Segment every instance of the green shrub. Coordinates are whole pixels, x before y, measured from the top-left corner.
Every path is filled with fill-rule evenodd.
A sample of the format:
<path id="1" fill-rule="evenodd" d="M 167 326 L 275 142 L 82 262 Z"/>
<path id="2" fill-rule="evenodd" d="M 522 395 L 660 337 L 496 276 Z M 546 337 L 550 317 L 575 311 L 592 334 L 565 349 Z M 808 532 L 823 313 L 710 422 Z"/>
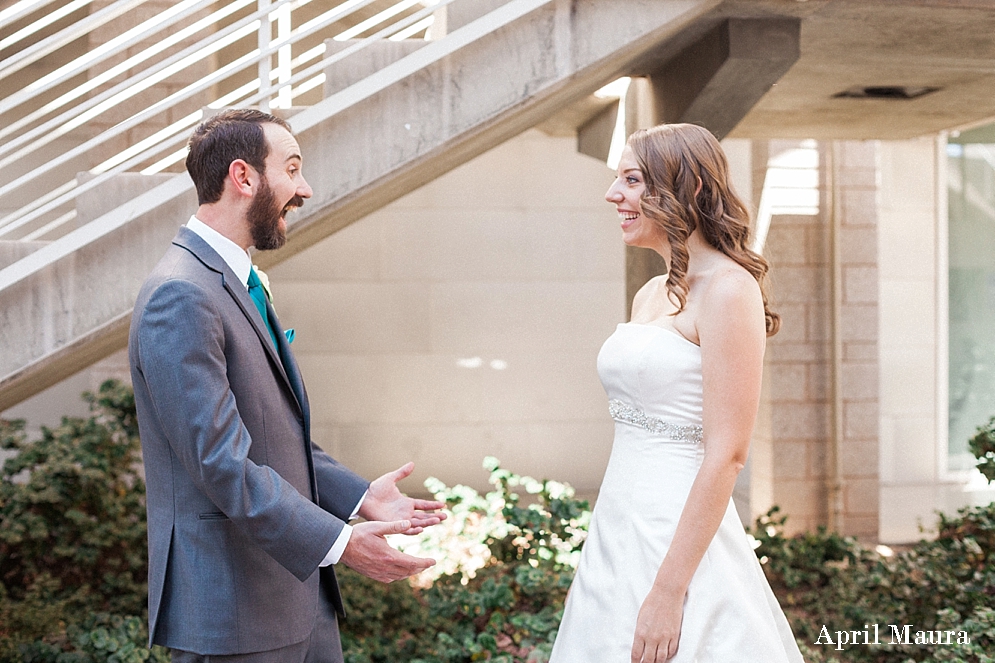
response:
<path id="1" fill-rule="evenodd" d="M 791 538 L 783 537 L 783 528 L 788 516 L 781 516 L 779 507 L 775 506 L 757 520 L 751 534 L 757 543 L 757 554 L 774 586 L 781 591 L 793 595 L 798 591 L 812 593 L 826 587 L 841 570 L 858 561 L 864 551 L 855 540 L 828 531 L 822 525 L 813 533 L 803 533 Z"/>
<path id="2" fill-rule="evenodd" d="M 995 481 L 995 417 L 993 417 L 984 425 L 978 427 L 976 435 L 969 440 L 969 449 L 978 459 L 976 466 L 989 481 Z"/>
<path id="3" fill-rule="evenodd" d="M 167 649 L 159 647 L 147 649 L 147 632 L 144 621 L 140 617 L 113 615 L 101 613 L 87 617 L 81 624 L 68 624 L 64 638 L 53 644 L 49 639 L 36 641 L 22 645 L 15 660 L 25 663 L 141 663 L 148 661 L 155 663 L 168 663 L 170 659 Z"/>
<path id="4" fill-rule="evenodd" d="M 885 557 L 851 539 L 823 531 L 786 538 L 781 531 L 785 518 L 778 518 L 776 508 L 756 521 L 752 534 L 760 543 L 757 550 L 766 573 L 788 615 L 797 638 L 824 660 L 884 663 L 906 663 L 910 661 L 962 661 L 966 663 L 991 663 L 995 645 L 991 607 L 995 600 L 995 504 L 961 509 L 956 519 L 941 515 L 936 540 L 921 542 Z M 891 644 L 882 632 L 881 645 L 855 646 L 842 651 L 815 644 L 823 624 L 831 631 L 860 629 L 878 623 L 886 632 L 889 624 L 912 625 L 912 631 L 965 631 L 971 644 L 934 646 Z"/>
<path id="5" fill-rule="evenodd" d="M 148 659 L 145 629 L 147 554 L 144 494 L 136 414 L 131 389 L 109 380 L 95 394 L 83 394 L 92 411 L 89 418 L 66 418 L 54 429 L 43 428 L 40 440 L 27 441 L 23 421 L 0 421 L 0 447 L 17 452 L 4 463 L 0 477 L 0 661 L 106 661 L 118 663 Z M 85 646 L 81 644 L 84 633 L 89 633 Z"/>

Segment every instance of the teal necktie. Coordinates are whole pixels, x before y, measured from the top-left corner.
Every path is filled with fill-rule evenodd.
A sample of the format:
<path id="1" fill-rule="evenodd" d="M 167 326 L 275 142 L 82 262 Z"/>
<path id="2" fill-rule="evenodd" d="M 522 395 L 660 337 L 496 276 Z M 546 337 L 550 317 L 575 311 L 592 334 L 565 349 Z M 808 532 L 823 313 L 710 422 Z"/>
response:
<path id="1" fill-rule="evenodd" d="M 248 292 L 261 316 L 272 340 L 274 348 L 279 350 L 276 335 L 269 318 L 266 303 L 266 295 L 256 271 L 253 266 L 250 270 L 249 278 L 247 282 Z"/>

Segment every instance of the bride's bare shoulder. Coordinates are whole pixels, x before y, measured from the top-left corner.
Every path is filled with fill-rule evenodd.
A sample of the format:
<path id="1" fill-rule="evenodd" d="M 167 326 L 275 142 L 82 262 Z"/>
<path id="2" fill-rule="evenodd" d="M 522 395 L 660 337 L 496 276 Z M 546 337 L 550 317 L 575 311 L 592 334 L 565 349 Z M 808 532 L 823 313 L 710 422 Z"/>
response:
<path id="1" fill-rule="evenodd" d="M 641 315 L 649 312 L 653 318 L 660 317 L 654 314 L 660 309 L 666 308 L 669 301 L 667 287 L 667 275 L 660 275 L 652 278 L 643 285 L 633 297 L 632 308 L 632 319 L 637 319 Z"/>
<path id="2" fill-rule="evenodd" d="M 717 265 L 701 288 L 701 304 L 699 316 L 706 318 L 715 318 L 723 321 L 727 324 L 731 322 L 735 324 L 755 320 L 764 321 L 764 309 L 762 293 L 755 277 L 739 264 L 731 260 Z"/>

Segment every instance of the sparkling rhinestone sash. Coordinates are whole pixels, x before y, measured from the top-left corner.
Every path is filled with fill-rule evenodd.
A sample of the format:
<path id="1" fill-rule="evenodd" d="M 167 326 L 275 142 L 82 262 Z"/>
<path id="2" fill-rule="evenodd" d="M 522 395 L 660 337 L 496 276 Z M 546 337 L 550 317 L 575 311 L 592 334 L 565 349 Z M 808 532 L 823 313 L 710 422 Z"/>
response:
<path id="1" fill-rule="evenodd" d="M 658 434 L 663 435 L 672 440 L 694 444 L 700 444 L 702 440 L 702 426 L 690 424 L 680 425 L 670 423 L 649 415 L 617 399 L 611 399 L 609 403 L 609 412 L 614 420 L 630 424 Z"/>

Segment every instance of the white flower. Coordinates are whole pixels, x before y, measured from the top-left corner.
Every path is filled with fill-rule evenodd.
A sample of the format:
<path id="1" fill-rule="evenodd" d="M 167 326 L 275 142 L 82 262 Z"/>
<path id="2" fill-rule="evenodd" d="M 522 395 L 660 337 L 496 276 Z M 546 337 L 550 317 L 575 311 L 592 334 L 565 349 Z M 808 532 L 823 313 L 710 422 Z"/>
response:
<path id="1" fill-rule="evenodd" d="M 270 282 L 267 274 L 257 266 L 253 265 L 265 294 L 270 303 L 274 302 L 270 286 Z"/>

